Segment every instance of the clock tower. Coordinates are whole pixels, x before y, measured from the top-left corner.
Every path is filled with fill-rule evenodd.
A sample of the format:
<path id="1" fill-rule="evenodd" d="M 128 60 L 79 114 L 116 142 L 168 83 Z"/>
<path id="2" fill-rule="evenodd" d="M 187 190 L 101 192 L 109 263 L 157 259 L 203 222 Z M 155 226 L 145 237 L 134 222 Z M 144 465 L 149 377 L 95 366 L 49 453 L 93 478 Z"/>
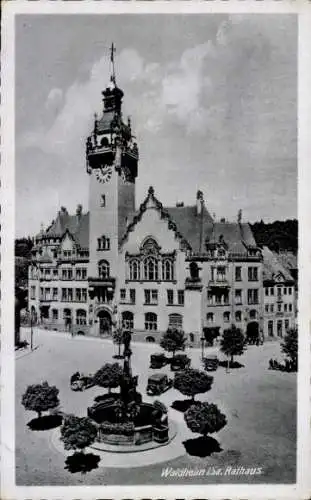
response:
<path id="1" fill-rule="evenodd" d="M 126 228 L 128 218 L 135 210 L 135 180 L 137 176 L 138 154 L 138 148 L 132 133 L 130 119 L 125 123 L 122 114 L 122 106 L 123 92 L 116 84 L 114 65 L 114 48 L 112 44 L 111 53 L 112 73 L 110 84 L 102 93 L 103 97 L 103 110 L 100 118 L 95 114 L 93 130 L 86 143 L 86 156 L 87 172 L 89 176 L 89 286 L 91 304 L 90 309 L 90 319 L 93 315 L 95 323 L 99 324 L 99 333 L 104 334 L 112 319 L 113 307 L 115 301 L 115 290 L 118 273 L 118 249 L 119 241 Z M 106 310 L 106 326 L 102 326 L 101 316 L 96 319 L 96 313 L 104 315 Z"/>

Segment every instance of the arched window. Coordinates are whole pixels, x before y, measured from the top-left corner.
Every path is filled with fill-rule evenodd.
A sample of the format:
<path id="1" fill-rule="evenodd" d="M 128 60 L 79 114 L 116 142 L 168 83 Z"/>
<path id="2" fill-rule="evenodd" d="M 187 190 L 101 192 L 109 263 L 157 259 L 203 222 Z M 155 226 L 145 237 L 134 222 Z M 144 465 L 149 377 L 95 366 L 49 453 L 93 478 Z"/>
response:
<path id="1" fill-rule="evenodd" d="M 100 143 L 102 147 L 107 148 L 105 147 L 109 147 L 109 142 L 107 137 L 104 137 L 102 138 Z"/>
<path id="2" fill-rule="evenodd" d="M 52 309 L 52 319 L 53 321 L 57 321 L 58 319 L 58 309 Z"/>
<path id="3" fill-rule="evenodd" d="M 174 314 L 169 314 L 169 328 L 183 329 L 182 328 L 183 318 L 181 314 L 173 313 Z"/>
<path id="4" fill-rule="evenodd" d="M 153 343 L 155 342 L 155 338 L 152 336 L 147 336 L 146 338 L 146 342 Z"/>
<path id="5" fill-rule="evenodd" d="M 174 265 L 171 259 L 164 259 L 162 263 L 162 279 L 166 281 L 172 281 L 174 278 Z"/>
<path id="6" fill-rule="evenodd" d="M 241 311 L 236 311 L 235 314 L 235 319 L 237 322 L 241 322 L 242 318 L 242 314 Z"/>
<path id="7" fill-rule="evenodd" d="M 207 313 L 207 322 L 209 323 L 213 323 L 214 321 L 214 313 Z"/>
<path id="8" fill-rule="evenodd" d="M 67 308 L 65 308 L 63 312 L 63 317 L 66 329 L 71 327 L 72 322 L 71 309 Z"/>
<path id="9" fill-rule="evenodd" d="M 145 314 L 145 330 L 154 331 L 158 330 L 157 329 L 157 316 L 155 313 L 149 312 Z"/>
<path id="10" fill-rule="evenodd" d="M 250 319 L 256 319 L 257 317 L 257 311 L 255 310 L 250 310 L 250 311 L 249 315 Z"/>
<path id="11" fill-rule="evenodd" d="M 98 246 L 97 250 L 102 251 L 106 251 L 110 250 L 110 238 L 107 237 L 103 235 L 102 237 L 98 238 Z"/>
<path id="12" fill-rule="evenodd" d="M 158 279 L 158 261 L 156 258 L 152 257 L 147 257 L 144 261 L 144 279 L 150 281 L 157 281 Z"/>
<path id="13" fill-rule="evenodd" d="M 227 311 L 223 313 L 223 317 L 225 322 L 229 322 L 230 320 L 230 312 Z"/>
<path id="14" fill-rule="evenodd" d="M 131 259 L 129 264 L 130 278 L 130 280 L 139 280 L 140 278 L 140 264 L 139 260 L 135 259 Z"/>
<path id="15" fill-rule="evenodd" d="M 76 324 L 79 325 L 86 325 L 86 311 L 82 309 L 78 309 L 76 313 Z"/>
<path id="16" fill-rule="evenodd" d="M 134 316 L 132 312 L 128 311 L 124 311 L 123 313 L 122 311 L 122 327 L 126 329 L 133 330 L 134 326 Z"/>
<path id="17" fill-rule="evenodd" d="M 109 277 L 110 275 L 110 267 L 108 262 L 104 260 L 103 260 L 99 262 L 98 267 L 99 277 L 104 279 Z"/>

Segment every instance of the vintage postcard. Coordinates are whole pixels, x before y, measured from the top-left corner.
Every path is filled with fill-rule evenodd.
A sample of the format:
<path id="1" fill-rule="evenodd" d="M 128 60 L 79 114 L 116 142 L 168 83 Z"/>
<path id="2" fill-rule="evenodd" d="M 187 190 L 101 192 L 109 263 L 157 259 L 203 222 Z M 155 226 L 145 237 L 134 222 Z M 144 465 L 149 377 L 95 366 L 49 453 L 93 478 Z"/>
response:
<path id="1" fill-rule="evenodd" d="M 2 68 L 1 265 L 2 433 L 1 481 L 3 498 L 277 498 L 304 499 L 310 495 L 310 339 L 310 172 L 311 7 L 306 3 L 284 2 L 16 2 L 4 4 Z"/>

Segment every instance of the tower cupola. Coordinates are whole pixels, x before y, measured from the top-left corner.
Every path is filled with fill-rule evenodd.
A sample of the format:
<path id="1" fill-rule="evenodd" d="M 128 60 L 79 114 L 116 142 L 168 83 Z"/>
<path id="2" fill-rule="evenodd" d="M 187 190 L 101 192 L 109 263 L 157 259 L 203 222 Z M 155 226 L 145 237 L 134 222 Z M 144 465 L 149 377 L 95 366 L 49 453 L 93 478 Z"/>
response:
<path id="1" fill-rule="evenodd" d="M 129 120 L 125 123 L 122 116 L 122 102 L 124 94 L 122 90 L 117 86 L 116 80 L 114 58 L 115 49 L 112 43 L 110 54 L 112 69 L 110 80 L 110 84 L 102 91 L 103 101 L 103 110 L 100 118 L 95 115 L 93 131 L 91 135 L 87 138 L 86 147 L 87 173 L 91 173 L 95 169 L 102 168 L 103 165 L 110 166 L 114 165 L 116 169 L 120 172 L 126 168 L 127 177 L 135 179 L 137 175 L 137 167 L 139 154 L 137 144 L 131 130 L 131 121 Z"/>

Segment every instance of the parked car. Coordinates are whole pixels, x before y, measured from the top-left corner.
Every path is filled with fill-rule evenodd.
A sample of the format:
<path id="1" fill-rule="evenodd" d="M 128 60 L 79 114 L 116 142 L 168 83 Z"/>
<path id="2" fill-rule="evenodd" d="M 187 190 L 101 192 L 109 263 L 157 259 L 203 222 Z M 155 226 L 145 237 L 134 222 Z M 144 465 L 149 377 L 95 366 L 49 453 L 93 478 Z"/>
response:
<path id="1" fill-rule="evenodd" d="M 203 358 L 203 366 L 206 371 L 216 371 L 218 367 L 219 363 L 219 361 L 216 355 L 210 355 L 210 356 Z"/>
<path id="2" fill-rule="evenodd" d="M 169 377 L 165 374 L 157 373 L 158 374 L 154 374 L 148 378 L 148 382 L 146 391 L 148 395 L 158 395 L 163 393 L 171 388 L 173 384 L 173 380 L 168 378 Z"/>
<path id="3" fill-rule="evenodd" d="M 191 360 L 190 359 L 186 354 L 178 354 L 172 358 L 171 363 L 171 369 L 172 371 L 176 371 L 183 370 L 190 367 Z"/>
<path id="4" fill-rule="evenodd" d="M 91 375 L 87 375 L 81 374 L 77 371 L 71 378 L 70 382 L 71 390 L 76 391 L 82 391 L 87 389 L 95 385 L 94 383 L 93 376 Z"/>
<path id="5" fill-rule="evenodd" d="M 159 369 L 163 367 L 167 364 L 167 359 L 164 353 L 158 353 L 156 354 L 152 354 L 150 357 L 150 368 L 155 369 Z"/>

